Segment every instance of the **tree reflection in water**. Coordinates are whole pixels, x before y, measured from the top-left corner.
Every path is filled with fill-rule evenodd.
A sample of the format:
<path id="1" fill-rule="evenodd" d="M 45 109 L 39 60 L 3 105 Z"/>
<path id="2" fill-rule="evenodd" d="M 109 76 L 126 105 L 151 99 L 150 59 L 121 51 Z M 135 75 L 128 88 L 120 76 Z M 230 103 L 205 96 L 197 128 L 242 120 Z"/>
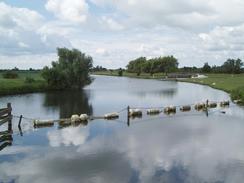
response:
<path id="1" fill-rule="evenodd" d="M 67 91 L 66 91 L 49 92 L 45 94 L 44 104 L 43 105 L 49 109 L 58 109 L 60 114 L 60 118 L 68 118 L 73 114 L 80 114 L 84 113 L 89 115 L 93 115 L 93 110 L 92 106 L 89 102 L 90 94 L 88 91 L 78 90 L 80 91 L 74 90 L 69 90 Z"/>

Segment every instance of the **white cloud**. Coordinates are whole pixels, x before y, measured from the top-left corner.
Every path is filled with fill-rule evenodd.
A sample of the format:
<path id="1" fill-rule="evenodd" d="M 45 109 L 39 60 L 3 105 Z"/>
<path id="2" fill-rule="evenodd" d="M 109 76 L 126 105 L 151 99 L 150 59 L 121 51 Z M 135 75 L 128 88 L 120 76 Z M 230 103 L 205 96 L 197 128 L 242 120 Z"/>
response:
<path id="1" fill-rule="evenodd" d="M 65 128 L 61 130 L 57 131 L 58 130 L 53 131 L 49 131 L 47 134 L 49 141 L 50 145 L 53 147 L 58 147 L 62 145 L 69 146 L 69 145 L 73 145 L 75 146 L 84 144 L 89 135 L 89 131 L 88 128 L 82 128 L 78 127 L 76 128 L 70 127 L 72 128 Z"/>
<path id="2" fill-rule="evenodd" d="M 104 56 L 108 56 L 109 54 L 107 50 L 103 48 L 97 48 L 95 52 L 100 55 Z"/>
<path id="3" fill-rule="evenodd" d="M 60 18 L 58 19 L 66 20 L 77 23 L 82 23 L 86 22 L 87 18 L 88 10 L 88 5 L 85 0 L 72 0 L 72 2 L 69 0 L 48 0 L 45 6 L 47 10 L 54 13 L 56 17 Z"/>
<path id="4" fill-rule="evenodd" d="M 113 19 L 105 16 L 103 16 L 100 21 L 100 24 L 104 26 L 104 23 L 110 30 L 119 31 L 120 31 L 124 29 L 124 26 L 119 23 Z"/>
<path id="5" fill-rule="evenodd" d="M 210 30 L 217 26 L 232 26 L 237 25 L 244 22 L 243 18 L 244 4 L 242 1 L 238 0 L 233 1 L 223 0 L 212 0 L 208 1 L 200 0 L 168 0 L 164 1 L 158 0 L 120 0 L 114 1 L 110 0 L 106 1 L 102 0 L 92 0 L 92 2 L 98 6 L 103 7 L 107 4 L 107 6 L 111 6 L 116 8 L 115 13 L 119 14 L 124 15 L 124 25 L 128 29 L 134 28 L 139 26 L 146 28 L 152 28 L 160 25 L 161 26 L 177 27 L 181 28 L 200 32 L 203 31 Z"/>
<path id="6" fill-rule="evenodd" d="M 243 51 L 244 49 L 244 24 L 241 25 L 232 27 L 217 27 L 208 33 L 203 33 L 198 36 L 202 39 L 203 43 L 207 49 L 217 51 L 229 50 L 230 51 Z"/>
<path id="7" fill-rule="evenodd" d="M 185 65 L 190 66 L 201 66 L 205 62 L 212 64 L 222 64 L 228 57 L 240 57 L 244 54 L 243 41 L 244 30 L 243 28 L 244 22 L 242 14 L 244 10 L 244 3 L 239 0 L 232 1 L 222 0 L 211 0 L 207 2 L 203 0 L 168 0 L 164 1 L 158 0 L 114 0 L 77 0 L 73 1 L 63 0 L 49 0 L 43 3 L 47 10 L 53 13 L 55 17 L 45 17 L 36 11 L 25 8 L 19 8 L 8 5 L 2 2 L 0 4 L 0 54 L 3 56 L 16 56 L 31 55 L 29 56 L 44 54 L 48 55 L 55 54 L 57 47 L 77 48 L 93 57 L 94 65 L 102 65 L 109 68 L 115 68 L 124 67 L 128 61 L 140 56 L 151 57 L 169 55 L 173 55 L 177 57 L 181 66 Z M 21 65 L 25 61 L 20 61 Z M 35 65 L 33 60 L 31 65 Z M 49 60 L 51 63 L 51 56 Z"/>

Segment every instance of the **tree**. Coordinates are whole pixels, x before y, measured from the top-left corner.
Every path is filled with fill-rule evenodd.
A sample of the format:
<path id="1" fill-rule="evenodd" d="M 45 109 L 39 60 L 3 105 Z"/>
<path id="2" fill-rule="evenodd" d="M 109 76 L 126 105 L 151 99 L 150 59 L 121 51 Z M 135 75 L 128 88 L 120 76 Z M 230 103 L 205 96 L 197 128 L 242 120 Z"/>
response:
<path id="1" fill-rule="evenodd" d="M 129 64 L 127 66 L 128 72 L 130 72 L 137 73 L 138 77 L 140 75 L 143 69 L 143 66 L 146 62 L 147 61 L 145 57 L 140 57 L 136 59 L 129 62 Z"/>
<path id="2" fill-rule="evenodd" d="M 119 76 L 123 76 L 123 69 L 121 68 L 119 68 L 118 73 Z"/>
<path id="3" fill-rule="evenodd" d="M 92 57 L 88 56 L 76 49 L 68 50 L 70 49 L 64 48 L 57 48 L 58 60 L 59 61 L 53 62 L 52 63 L 52 67 L 50 68 L 46 66 L 43 70 L 42 73 L 43 78 L 47 81 L 49 87 L 57 89 L 76 88 L 81 88 L 85 86 L 86 85 L 91 83 L 91 79 L 89 73 L 92 67 L 92 63 L 93 63 Z"/>
<path id="4" fill-rule="evenodd" d="M 210 73 L 211 71 L 211 66 L 208 66 L 210 65 L 206 62 L 202 68 L 202 72 L 205 73 Z"/>
<path id="5" fill-rule="evenodd" d="M 227 73 L 237 74 L 241 73 L 243 65 L 243 62 L 238 58 L 239 59 L 234 60 L 236 59 L 228 59 L 222 66 L 223 71 Z"/>
<path id="6" fill-rule="evenodd" d="M 144 57 L 140 57 L 134 60 L 130 61 L 127 67 L 128 72 L 133 72 L 138 74 L 136 75 L 140 75 L 141 72 L 150 73 L 152 76 L 154 73 L 165 72 L 173 72 L 178 70 L 178 63 L 177 59 L 172 56 L 168 56 L 164 57 L 152 58 L 148 60 Z"/>

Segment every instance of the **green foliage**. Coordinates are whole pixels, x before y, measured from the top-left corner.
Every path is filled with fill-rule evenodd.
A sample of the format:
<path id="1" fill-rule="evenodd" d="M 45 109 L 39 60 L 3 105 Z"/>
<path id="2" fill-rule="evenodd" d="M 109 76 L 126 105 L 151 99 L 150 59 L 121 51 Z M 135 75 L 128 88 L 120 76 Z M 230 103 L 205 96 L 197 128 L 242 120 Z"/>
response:
<path id="1" fill-rule="evenodd" d="M 76 49 L 68 50 L 70 49 L 64 48 L 57 48 L 58 56 L 58 61 L 56 62 L 52 62 L 52 66 L 51 68 L 47 67 L 44 67 L 42 74 L 43 78 L 47 81 L 48 86 L 51 88 L 57 89 L 76 88 L 81 88 L 85 86 L 86 85 L 91 83 L 91 79 L 89 73 L 92 67 L 92 61 L 93 63 L 92 57 L 88 56 Z"/>
<path id="2" fill-rule="evenodd" d="M 234 100 L 241 100 L 241 103 L 244 104 L 244 86 L 243 86 L 241 87 L 240 87 L 236 89 L 232 90 L 231 94 L 231 98 Z"/>
<path id="3" fill-rule="evenodd" d="M 146 63 L 147 61 L 145 57 L 140 57 L 136 59 L 129 62 L 129 64 L 127 66 L 128 72 L 137 73 L 138 77 L 140 75 L 143 69 L 143 67 Z"/>
<path id="4" fill-rule="evenodd" d="M 8 79 L 14 79 L 18 78 L 18 73 L 13 71 L 5 71 L 7 72 L 3 73 L 2 77 L 3 75 L 3 78 Z"/>
<path id="5" fill-rule="evenodd" d="M 90 70 L 93 72 L 106 71 L 107 71 L 107 69 L 101 66 L 98 66 L 94 67 Z"/>
<path id="6" fill-rule="evenodd" d="M 174 72 L 178 70 L 178 63 L 177 59 L 172 56 L 165 56 L 167 57 L 163 57 L 153 58 L 148 60 L 144 57 L 140 57 L 134 60 L 130 61 L 127 67 L 128 72 L 137 73 L 137 77 L 138 76 L 143 72 L 146 73 L 150 73 L 152 76 L 154 73 L 158 73 L 162 72 L 166 73 L 170 72 Z"/>
<path id="7" fill-rule="evenodd" d="M 119 68 L 118 73 L 119 76 L 123 76 L 123 72 L 122 68 Z"/>
<path id="8" fill-rule="evenodd" d="M 35 79 L 31 77 L 27 76 L 25 79 L 25 83 L 26 83 L 30 84 L 35 82 Z"/>
<path id="9" fill-rule="evenodd" d="M 241 69 L 243 65 L 243 62 L 239 59 L 228 59 L 222 66 L 223 69 L 225 73 L 230 73 L 235 74 L 233 73 L 237 74 L 241 73 Z"/>
<path id="10" fill-rule="evenodd" d="M 229 59 L 220 66 L 217 66 L 215 65 L 211 67 L 206 63 L 204 65 L 202 69 L 202 72 L 207 73 L 222 73 L 235 74 L 239 74 L 244 72 L 243 65 L 244 65 L 242 61 L 239 59 Z"/>
<path id="11" fill-rule="evenodd" d="M 211 66 L 207 63 L 205 63 L 202 69 L 202 72 L 205 73 L 210 73 L 211 71 Z"/>

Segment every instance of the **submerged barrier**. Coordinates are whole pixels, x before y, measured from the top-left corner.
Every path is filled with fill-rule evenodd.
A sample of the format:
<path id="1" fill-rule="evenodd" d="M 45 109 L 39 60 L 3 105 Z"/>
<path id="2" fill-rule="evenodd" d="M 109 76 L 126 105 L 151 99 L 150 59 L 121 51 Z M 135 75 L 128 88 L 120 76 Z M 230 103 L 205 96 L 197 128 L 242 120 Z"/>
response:
<path id="1" fill-rule="evenodd" d="M 164 113 L 167 114 L 172 114 L 176 113 L 176 106 L 170 106 L 165 108 L 164 109 Z"/>
<path id="2" fill-rule="evenodd" d="M 138 109 L 130 109 L 129 112 L 129 116 L 132 117 L 142 117 L 142 110 Z"/>
<path id="3" fill-rule="evenodd" d="M 54 120 L 40 120 L 27 118 L 21 115 L 19 119 L 29 119 L 33 121 L 34 128 L 39 128 L 50 127 L 54 126 L 55 122 L 57 122 L 59 127 L 60 128 L 69 127 L 67 126 L 87 125 L 88 121 L 91 120 L 99 119 L 114 120 L 118 119 L 120 117 L 120 113 L 127 111 L 127 118 L 128 124 L 131 117 L 132 119 L 136 118 L 140 118 L 142 117 L 144 112 L 143 111 L 149 116 L 156 115 L 158 115 L 163 112 L 164 114 L 169 115 L 173 115 L 177 113 L 177 111 L 182 112 L 188 112 L 192 110 L 192 108 L 196 110 L 197 111 L 205 111 L 208 116 L 208 109 L 210 109 L 218 107 L 218 106 L 222 108 L 227 107 L 230 105 L 230 101 L 226 100 L 219 102 L 209 102 L 208 100 L 205 102 L 200 102 L 195 104 L 176 106 L 172 106 L 174 105 L 164 107 L 160 107 L 154 108 L 156 107 L 147 108 L 143 107 L 133 108 L 128 107 L 121 110 L 122 111 L 116 112 L 108 113 L 101 116 L 90 116 L 87 114 L 73 114 L 70 118 Z M 225 114 L 226 113 L 222 111 L 221 113 Z"/>
<path id="4" fill-rule="evenodd" d="M 185 112 L 187 112 L 191 110 L 191 106 L 189 105 L 185 105 L 187 106 L 182 106 L 180 107 L 180 111 Z"/>
<path id="5" fill-rule="evenodd" d="M 104 119 L 110 120 L 119 118 L 119 113 L 115 112 L 113 113 L 109 113 L 104 115 Z"/>
<path id="6" fill-rule="evenodd" d="M 161 113 L 162 111 L 159 109 L 148 109 L 147 111 L 147 115 L 157 115 Z"/>

